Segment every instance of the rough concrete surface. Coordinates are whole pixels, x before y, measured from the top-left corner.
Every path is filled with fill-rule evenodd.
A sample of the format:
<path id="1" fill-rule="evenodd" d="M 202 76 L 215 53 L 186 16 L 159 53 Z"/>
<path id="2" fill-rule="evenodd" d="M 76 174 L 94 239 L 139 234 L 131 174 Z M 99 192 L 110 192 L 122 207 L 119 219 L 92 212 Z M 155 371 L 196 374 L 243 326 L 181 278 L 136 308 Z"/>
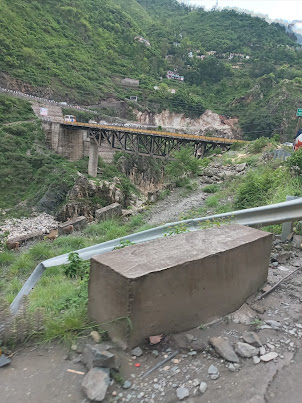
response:
<path id="1" fill-rule="evenodd" d="M 132 348 L 150 335 L 186 330 L 225 315 L 239 308 L 266 280 L 271 248 L 271 234 L 239 225 L 227 225 L 219 228 L 212 228 L 165 238 L 129 247 L 94 257 L 91 265 L 89 287 L 89 313 L 92 319 L 99 323 L 112 322 L 104 327 L 114 340 Z M 126 328 L 127 322 L 115 320 L 128 316 L 132 325 L 131 332 Z"/>

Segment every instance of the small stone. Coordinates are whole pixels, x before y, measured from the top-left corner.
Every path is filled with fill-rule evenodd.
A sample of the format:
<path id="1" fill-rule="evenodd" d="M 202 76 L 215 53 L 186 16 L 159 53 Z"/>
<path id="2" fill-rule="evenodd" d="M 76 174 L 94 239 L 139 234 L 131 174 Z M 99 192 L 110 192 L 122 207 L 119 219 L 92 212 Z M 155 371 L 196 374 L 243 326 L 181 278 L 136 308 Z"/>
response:
<path id="1" fill-rule="evenodd" d="M 259 364 L 261 360 L 260 361 L 260 357 L 256 356 L 253 356 L 253 360 L 254 364 Z"/>
<path id="2" fill-rule="evenodd" d="M 223 358 L 228 361 L 237 363 L 239 362 L 239 358 L 236 354 L 228 340 L 226 340 L 221 337 L 213 337 L 209 339 L 211 344 L 212 345 L 217 353 Z"/>
<path id="3" fill-rule="evenodd" d="M 97 401 L 104 401 L 110 382 L 109 373 L 109 369 L 99 368 L 93 368 L 87 373 L 82 382 L 82 388 L 86 395 L 90 400 Z"/>
<path id="4" fill-rule="evenodd" d="M 269 343 L 266 343 L 266 346 L 271 350 L 275 350 L 275 346 Z"/>
<path id="5" fill-rule="evenodd" d="M 138 394 L 137 397 L 138 399 L 142 399 L 140 398 L 144 397 L 145 393 L 144 395 L 144 392 L 142 392 Z"/>
<path id="6" fill-rule="evenodd" d="M 264 321 L 267 322 L 265 323 L 271 327 L 276 330 L 280 330 L 282 326 L 283 325 L 279 322 L 274 320 L 268 320 Z"/>
<path id="7" fill-rule="evenodd" d="M 196 356 L 197 355 L 197 351 L 191 351 L 187 353 L 189 354 L 187 355 L 192 356 Z"/>
<path id="8" fill-rule="evenodd" d="M 246 358 L 250 358 L 258 354 L 259 349 L 246 343 L 244 343 L 238 342 L 235 350 L 240 356 Z"/>
<path id="9" fill-rule="evenodd" d="M 264 346 L 260 347 L 259 351 L 260 355 L 265 355 L 266 354 L 266 350 Z"/>
<path id="10" fill-rule="evenodd" d="M 192 382 L 193 386 L 196 387 L 200 384 L 200 381 L 198 379 L 194 379 Z"/>
<path id="11" fill-rule="evenodd" d="M 73 351 L 77 351 L 78 346 L 76 344 L 72 344 L 71 346 L 71 350 Z"/>
<path id="12" fill-rule="evenodd" d="M 187 340 L 189 343 L 193 342 L 196 338 L 191 334 L 185 334 L 185 336 Z"/>
<path id="13" fill-rule="evenodd" d="M 261 361 L 268 362 L 278 357 L 279 354 L 275 352 L 270 352 L 270 353 L 263 355 L 260 357 Z"/>
<path id="14" fill-rule="evenodd" d="M 90 334 L 90 335 L 95 343 L 100 343 L 101 339 L 101 335 L 96 331 L 92 331 Z"/>
<path id="15" fill-rule="evenodd" d="M 152 354 L 154 357 L 158 357 L 159 356 L 159 352 L 156 350 L 152 350 Z"/>
<path id="16" fill-rule="evenodd" d="M 262 344 L 260 340 L 258 335 L 254 332 L 245 332 L 243 335 L 243 340 L 247 343 L 255 347 L 261 347 L 262 345 Z"/>
<path id="17" fill-rule="evenodd" d="M 235 372 L 236 370 L 235 366 L 233 365 L 235 364 L 230 363 L 232 364 L 229 364 L 228 368 L 231 372 Z"/>
<path id="18" fill-rule="evenodd" d="M 287 260 L 292 257 L 292 254 L 288 252 L 282 252 L 280 253 L 276 256 L 276 258 L 277 262 L 281 264 L 287 263 L 286 262 Z"/>
<path id="19" fill-rule="evenodd" d="M 128 380 L 126 380 L 123 384 L 123 386 L 122 384 L 123 389 L 130 389 L 132 385 L 132 382 Z"/>
<path id="20" fill-rule="evenodd" d="M 208 371 L 208 373 L 211 379 L 214 380 L 218 379 L 220 375 L 218 370 L 217 367 L 212 364 L 209 368 Z"/>
<path id="21" fill-rule="evenodd" d="M 184 387 L 180 387 L 176 389 L 176 393 L 177 397 L 179 400 L 183 400 L 187 397 L 189 397 L 189 390 L 186 388 Z"/>
<path id="22" fill-rule="evenodd" d="M 143 352 L 141 348 L 139 347 L 134 348 L 131 352 L 131 355 L 138 357 L 142 356 Z"/>
<path id="23" fill-rule="evenodd" d="M 205 382 L 201 382 L 199 388 L 200 392 L 203 394 L 206 392 L 207 388 L 207 383 Z"/>
<path id="24" fill-rule="evenodd" d="M 165 366 L 163 369 L 164 371 L 168 371 L 170 368 L 170 366 Z"/>

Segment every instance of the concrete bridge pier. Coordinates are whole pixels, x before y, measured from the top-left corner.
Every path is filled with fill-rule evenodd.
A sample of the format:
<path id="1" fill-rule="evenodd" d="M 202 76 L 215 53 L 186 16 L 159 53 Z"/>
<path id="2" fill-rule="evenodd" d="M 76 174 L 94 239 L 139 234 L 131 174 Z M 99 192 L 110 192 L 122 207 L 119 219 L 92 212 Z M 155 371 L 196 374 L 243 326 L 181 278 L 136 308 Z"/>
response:
<path id="1" fill-rule="evenodd" d="M 98 159 L 99 151 L 99 146 L 93 137 L 90 140 L 89 156 L 88 171 L 88 175 L 95 177 L 97 176 Z"/>

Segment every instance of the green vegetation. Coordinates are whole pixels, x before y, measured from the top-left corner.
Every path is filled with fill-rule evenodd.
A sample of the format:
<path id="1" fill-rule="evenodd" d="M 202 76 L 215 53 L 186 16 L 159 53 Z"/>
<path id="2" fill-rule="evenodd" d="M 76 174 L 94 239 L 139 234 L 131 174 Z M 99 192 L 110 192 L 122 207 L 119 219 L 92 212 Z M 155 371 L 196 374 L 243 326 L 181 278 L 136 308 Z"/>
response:
<path id="1" fill-rule="evenodd" d="M 261 136 L 270 137 L 277 131 L 283 139 L 292 139 L 295 123 L 292 118 L 295 108 L 301 104 L 302 72 L 302 54 L 294 36 L 278 23 L 268 24 L 265 20 L 232 10 L 214 10 L 207 13 L 204 9 L 182 5 L 175 0 L 109 0 L 97 1 L 85 0 L 63 1 L 21 0 L 14 1 L 0 0 L 0 22 L 4 32 L 0 36 L 0 71 L 26 84 L 33 93 L 49 93 L 50 87 L 54 98 L 84 104 L 98 104 L 99 100 L 113 95 L 120 99 L 135 95 L 139 96 L 141 110 L 161 111 L 166 108 L 190 116 L 200 116 L 207 108 L 224 115 L 238 116 L 245 137 L 252 140 Z M 141 80 L 139 88 L 127 88 L 119 84 L 123 76 Z M 184 82 L 165 79 L 166 71 L 175 69 L 186 78 Z M 87 120 L 93 116 L 79 112 L 80 119 Z M 139 37 L 145 38 L 150 44 L 140 41 Z M 168 92 L 173 88 L 177 89 L 175 94 Z M 155 84 L 160 89 L 154 90 Z"/>
<path id="2" fill-rule="evenodd" d="M 172 153 L 173 160 L 169 161 L 166 167 L 166 174 L 173 180 L 175 180 L 177 185 L 182 186 L 188 181 L 188 176 L 195 176 L 198 174 L 203 163 L 202 161 L 194 157 L 193 153 L 192 146 L 188 146 L 186 147 L 182 147 L 180 151 Z"/>
<path id="3" fill-rule="evenodd" d="M 70 163 L 60 156 L 53 154 L 45 147 L 44 136 L 39 123 L 34 120 L 33 122 L 7 125 L 0 123 L 0 169 L 2 179 L 0 183 L 0 208 L 11 209 L 10 214 L 16 214 L 20 215 L 25 214 L 29 207 L 37 205 L 39 201 L 47 191 L 51 191 L 60 195 L 61 203 L 74 182 L 77 172 L 84 168 L 83 161 L 76 163 Z M 15 209 L 15 206 L 26 199 L 28 204 L 19 207 Z M 26 116 L 33 119 L 33 115 L 28 113 L 25 107 L 26 114 L 22 115 L 24 120 Z M 7 103 L 3 98 L 0 98 L 0 106 Z M 13 120 L 12 114 L 8 119 Z"/>
<path id="4" fill-rule="evenodd" d="M 83 332 L 91 331 L 96 325 L 89 322 L 86 314 L 88 298 L 88 283 L 89 261 L 84 261 L 75 253 L 70 253 L 68 264 L 64 266 L 49 268 L 44 273 L 42 278 L 30 295 L 27 302 L 27 313 L 33 321 L 38 314 L 41 322 L 39 331 L 34 331 L 34 335 L 43 340 L 49 340 L 53 338 L 61 338 L 70 341 Z M 98 243 L 104 242 L 113 239 L 138 231 L 149 229 L 144 224 L 144 218 L 141 214 L 126 222 L 119 220 L 110 220 L 88 226 L 81 236 L 61 236 L 52 242 L 48 241 L 37 242 L 26 251 L 19 252 L 1 251 L 0 256 L 0 268 L 1 272 L 0 287 L 0 294 L 3 300 L 0 304 L 11 303 L 18 292 L 35 267 L 40 261 Z M 126 242 L 121 246 L 126 246 L 130 243 Z M 18 336 L 12 335 L 13 339 Z"/>

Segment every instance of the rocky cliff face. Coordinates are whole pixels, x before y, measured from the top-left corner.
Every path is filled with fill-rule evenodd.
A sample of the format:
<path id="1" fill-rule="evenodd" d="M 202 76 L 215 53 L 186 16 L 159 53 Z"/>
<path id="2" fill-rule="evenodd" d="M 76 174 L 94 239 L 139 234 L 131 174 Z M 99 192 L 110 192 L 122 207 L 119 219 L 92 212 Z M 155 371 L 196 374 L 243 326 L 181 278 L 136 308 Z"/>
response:
<path id="1" fill-rule="evenodd" d="M 152 192 L 163 188 L 164 178 L 164 173 L 163 164 L 158 159 L 157 161 L 149 157 L 131 155 L 126 157 L 123 156 L 119 158 L 118 163 L 119 170 L 125 174 L 131 181 L 142 193 L 146 195 L 150 192 Z"/>
<path id="2" fill-rule="evenodd" d="M 156 114 L 149 112 L 143 112 L 136 110 L 134 112 L 139 123 L 150 125 L 160 126 L 170 131 L 182 132 L 199 135 L 208 135 L 226 138 L 241 138 L 240 130 L 237 126 L 238 120 L 237 118 L 232 118 L 230 119 L 219 115 L 209 110 L 205 111 L 205 113 L 198 118 L 189 118 L 184 115 L 186 114 L 179 114 L 166 110 L 165 110 L 158 114 Z"/>
<path id="3" fill-rule="evenodd" d="M 138 197 L 135 195 L 126 196 L 122 190 L 121 184 L 119 178 L 114 178 L 114 182 L 109 182 L 105 180 L 98 181 L 90 180 L 80 173 L 79 176 L 75 184 L 69 192 L 67 196 L 67 202 L 56 215 L 56 219 L 59 221 L 66 221 L 71 218 L 78 216 L 86 216 L 90 221 L 94 220 L 96 210 L 100 208 L 116 202 L 121 204 L 124 208 L 130 205 L 135 205 L 138 201 Z"/>

